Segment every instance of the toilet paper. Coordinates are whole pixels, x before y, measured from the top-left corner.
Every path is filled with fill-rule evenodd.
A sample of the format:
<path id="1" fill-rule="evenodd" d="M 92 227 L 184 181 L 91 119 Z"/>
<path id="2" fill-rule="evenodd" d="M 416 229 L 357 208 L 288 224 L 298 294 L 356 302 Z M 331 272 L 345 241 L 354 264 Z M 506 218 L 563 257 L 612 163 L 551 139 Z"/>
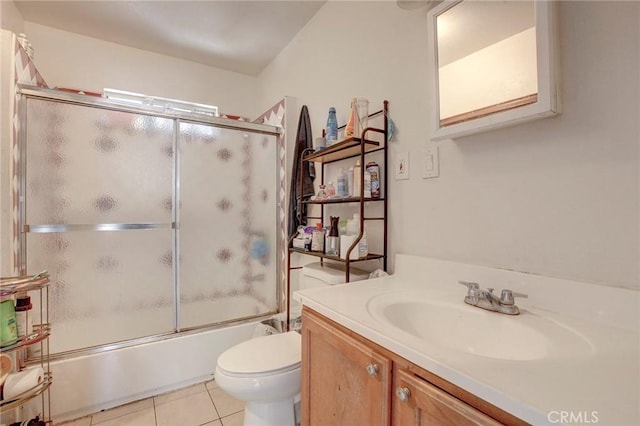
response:
<path id="1" fill-rule="evenodd" d="M 43 381 L 44 377 L 44 372 L 41 367 L 37 367 L 10 374 L 7 377 L 4 383 L 3 392 L 3 399 L 6 400 L 11 399 L 31 389 Z"/>

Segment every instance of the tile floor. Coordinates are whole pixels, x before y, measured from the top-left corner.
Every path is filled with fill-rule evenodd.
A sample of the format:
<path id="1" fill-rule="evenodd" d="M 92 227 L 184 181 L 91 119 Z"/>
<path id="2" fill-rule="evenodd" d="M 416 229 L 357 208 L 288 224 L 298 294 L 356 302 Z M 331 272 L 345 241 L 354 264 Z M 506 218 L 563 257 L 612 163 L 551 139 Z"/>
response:
<path id="1" fill-rule="evenodd" d="M 220 389 L 213 380 L 195 385 L 100 412 L 69 422 L 59 423 L 55 426 L 195 426 L 203 425 L 212 426 L 242 426 L 244 418 L 244 403 L 230 396 Z"/>

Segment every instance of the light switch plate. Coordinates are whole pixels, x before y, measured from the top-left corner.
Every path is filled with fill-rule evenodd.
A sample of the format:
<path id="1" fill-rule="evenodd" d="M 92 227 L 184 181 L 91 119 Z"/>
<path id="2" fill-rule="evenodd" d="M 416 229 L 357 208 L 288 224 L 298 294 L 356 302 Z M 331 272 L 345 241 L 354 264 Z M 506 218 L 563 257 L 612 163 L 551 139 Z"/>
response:
<path id="1" fill-rule="evenodd" d="M 399 152 L 396 157 L 395 166 L 395 176 L 396 180 L 402 180 L 409 179 L 409 152 Z"/>
<path id="2" fill-rule="evenodd" d="M 422 160 L 423 164 L 423 179 L 438 177 L 439 175 L 439 165 L 438 150 L 437 146 L 432 148 L 428 148 L 426 149 Z"/>

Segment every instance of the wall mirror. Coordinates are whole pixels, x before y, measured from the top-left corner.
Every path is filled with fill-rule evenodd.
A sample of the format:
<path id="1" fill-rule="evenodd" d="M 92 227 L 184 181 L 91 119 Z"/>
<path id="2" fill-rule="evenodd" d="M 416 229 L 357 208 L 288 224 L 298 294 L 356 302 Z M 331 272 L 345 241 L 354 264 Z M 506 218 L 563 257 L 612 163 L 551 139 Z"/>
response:
<path id="1" fill-rule="evenodd" d="M 433 67 L 434 106 L 436 127 L 432 140 L 464 136 L 539 118 L 559 114 L 558 83 L 556 68 L 556 36 L 554 2 L 532 0 L 502 1 L 455 0 L 442 2 L 428 12 L 429 46 Z"/>

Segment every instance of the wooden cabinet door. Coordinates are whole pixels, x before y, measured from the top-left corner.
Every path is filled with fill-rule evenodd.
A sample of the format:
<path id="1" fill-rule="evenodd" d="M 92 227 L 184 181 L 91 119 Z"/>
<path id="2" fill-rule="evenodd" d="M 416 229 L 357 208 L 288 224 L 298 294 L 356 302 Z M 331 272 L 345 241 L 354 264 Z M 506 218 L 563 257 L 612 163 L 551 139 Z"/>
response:
<path id="1" fill-rule="evenodd" d="M 392 402 L 393 424 L 397 426 L 422 425 L 436 426 L 501 425 L 497 421 L 422 379 L 402 369 L 397 369 L 393 371 L 394 379 Z"/>
<path id="2" fill-rule="evenodd" d="M 301 425 L 306 426 L 356 426 L 360 425 L 373 426 L 387 426 L 390 422 L 391 361 L 311 312 L 304 310 L 302 324 L 302 386 Z"/>

